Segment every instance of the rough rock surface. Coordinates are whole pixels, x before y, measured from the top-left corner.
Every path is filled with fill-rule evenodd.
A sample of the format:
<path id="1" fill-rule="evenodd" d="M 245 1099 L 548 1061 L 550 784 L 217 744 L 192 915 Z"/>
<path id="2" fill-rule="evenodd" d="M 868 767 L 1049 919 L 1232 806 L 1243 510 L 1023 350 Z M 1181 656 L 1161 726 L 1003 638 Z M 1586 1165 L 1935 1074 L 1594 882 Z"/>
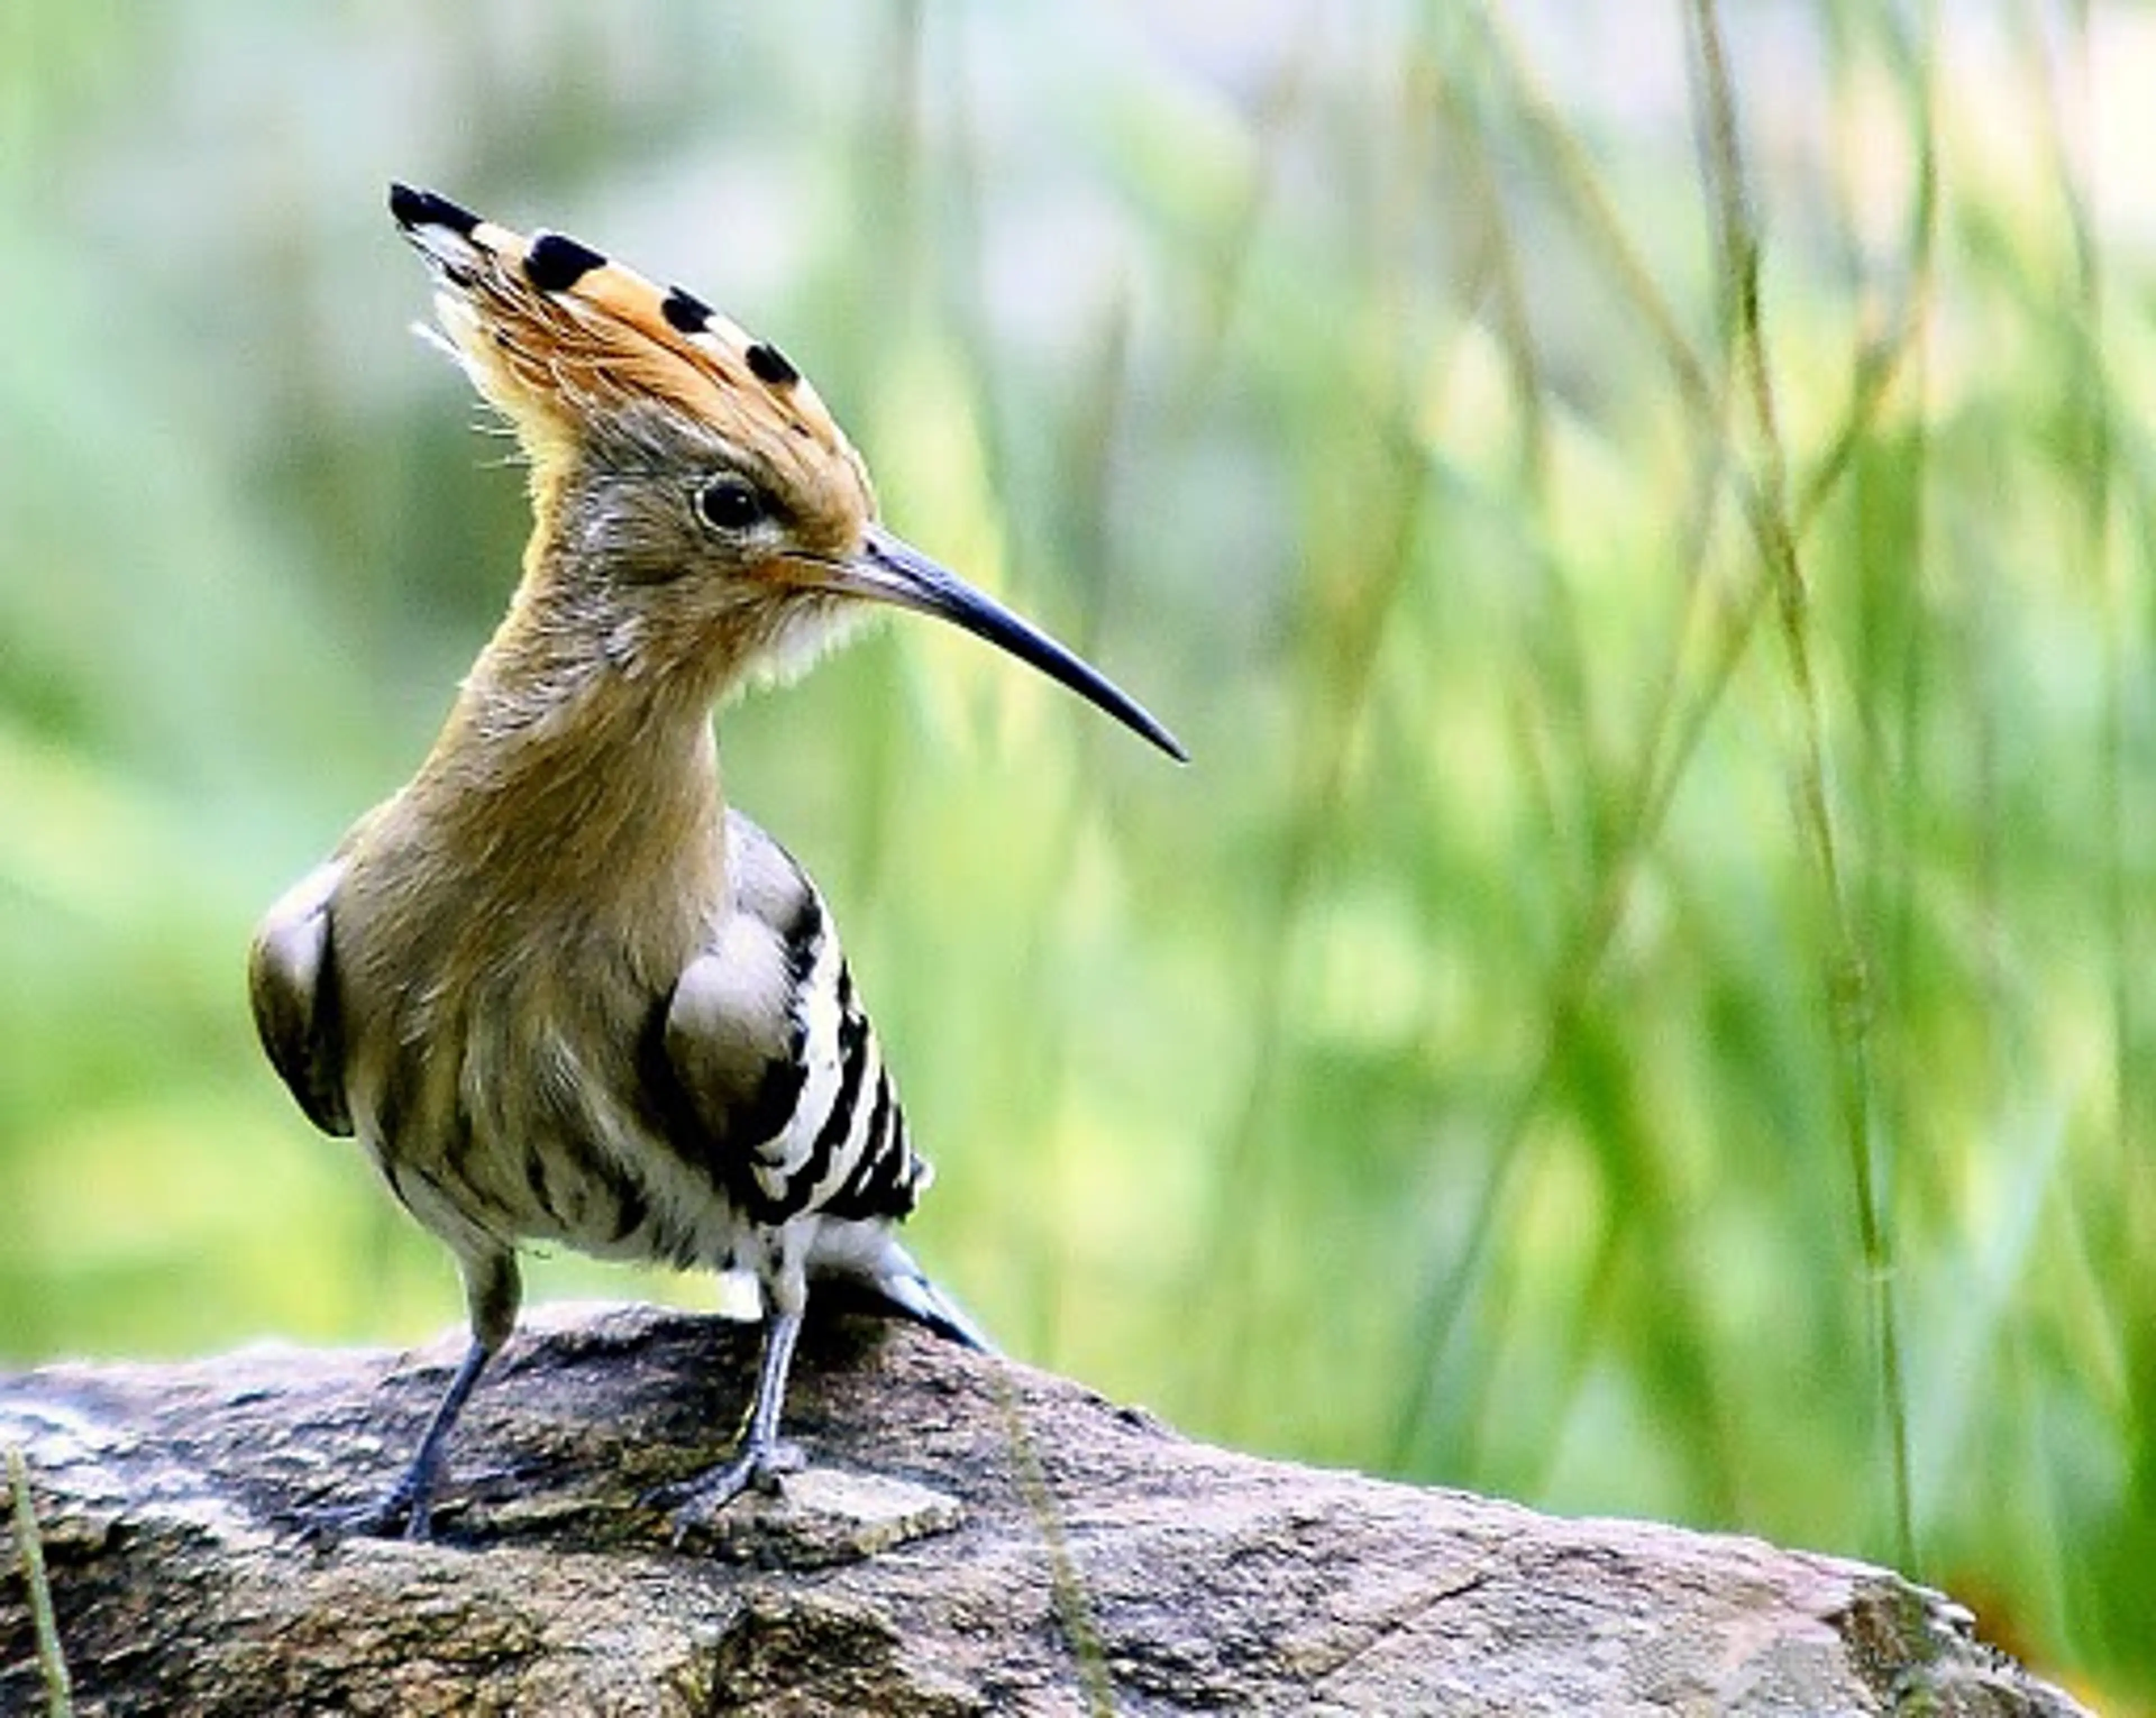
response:
<path id="1" fill-rule="evenodd" d="M 814 1461 L 778 1498 L 743 1499 L 709 1538 L 678 1547 L 640 1494 L 711 1463 L 743 1409 L 755 1335 L 738 1326 L 648 1309 L 580 1307 L 529 1321 L 462 1425 L 437 1543 L 312 1542 L 292 1526 L 305 1510 L 371 1496 L 408 1454 L 461 1346 L 455 1337 L 413 1356 L 263 1350 L 179 1366 L 56 1366 L 0 1381 L 0 1439 L 25 1457 L 59 1634 L 80 1712 L 782 1714 L 1420 1712 L 2073 1713 L 2074 1704 L 1974 1639 L 1960 1608 L 1877 1567 L 1645 1523 L 1553 1519 L 1476 1497 L 1261 1461 L 1194 1444 L 1065 1382 L 859 1315 L 811 1320 L 788 1417 Z M 44 1711 L 46 1695 L 23 1565 L 0 1511 L 0 1712 Z"/>

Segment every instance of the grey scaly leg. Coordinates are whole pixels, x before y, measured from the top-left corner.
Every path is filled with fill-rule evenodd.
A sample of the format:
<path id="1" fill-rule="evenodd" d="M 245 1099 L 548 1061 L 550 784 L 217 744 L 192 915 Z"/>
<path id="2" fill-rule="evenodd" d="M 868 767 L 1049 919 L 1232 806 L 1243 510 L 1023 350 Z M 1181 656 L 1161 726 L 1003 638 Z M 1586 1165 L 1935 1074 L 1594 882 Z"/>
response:
<path id="1" fill-rule="evenodd" d="M 787 1382 L 803 1316 L 801 1306 L 774 1309 L 768 1322 L 759 1364 L 756 1392 L 737 1454 L 727 1463 L 686 1482 L 657 1488 L 644 1497 L 645 1503 L 672 1510 L 675 1543 L 679 1544 L 695 1529 L 707 1525 L 730 1501 L 750 1488 L 774 1492 L 783 1473 L 798 1470 L 805 1460 L 798 1447 L 778 1439 L 778 1428 Z"/>
<path id="2" fill-rule="evenodd" d="M 432 1418 L 413 1459 L 390 1490 L 374 1503 L 321 1511 L 307 1519 L 310 1536 L 331 1539 L 349 1536 L 400 1536 L 414 1542 L 432 1538 L 432 1502 L 446 1473 L 449 1439 L 468 1399 L 488 1364 L 513 1330 L 521 1299 L 521 1280 L 513 1254 L 506 1253 L 461 1260 L 474 1335 Z"/>

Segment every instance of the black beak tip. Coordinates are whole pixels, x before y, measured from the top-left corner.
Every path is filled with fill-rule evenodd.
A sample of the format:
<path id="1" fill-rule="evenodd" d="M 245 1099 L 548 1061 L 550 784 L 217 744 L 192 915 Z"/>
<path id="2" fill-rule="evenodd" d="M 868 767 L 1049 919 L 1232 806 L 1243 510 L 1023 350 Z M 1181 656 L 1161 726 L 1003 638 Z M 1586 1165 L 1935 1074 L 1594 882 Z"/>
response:
<path id="1" fill-rule="evenodd" d="M 1178 766 L 1188 766 L 1191 756 L 1179 739 L 1147 710 L 1111 687 L 1109 697 L 1090 699 L 1121 724 L 1163 752 Z"/>

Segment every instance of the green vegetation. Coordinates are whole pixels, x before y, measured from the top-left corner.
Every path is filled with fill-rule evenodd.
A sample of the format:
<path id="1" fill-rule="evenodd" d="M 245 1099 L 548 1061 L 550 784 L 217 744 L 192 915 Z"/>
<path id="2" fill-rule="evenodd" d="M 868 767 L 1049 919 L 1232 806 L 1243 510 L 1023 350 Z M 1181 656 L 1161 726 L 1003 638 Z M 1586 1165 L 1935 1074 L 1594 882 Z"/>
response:
<path id="1" fill-rule="evenodd" d="M 1252 7 L 1232 33 L 1204 8 L 537 7 L 446 12 L 20 0 L 0 18 L 0 1357 L 192 1351 L 254 1337 L 408 1341 L 459 1315 L 447 1258 L 388 1204 L 352 1150 L 312 1136 L 255 1054 L 239 965 L 255 914 L 414 762 L 512 577 L 523 502 L 455 376 L 403 334 L 425 295 L 380 205 L 393 173 L 521 224 L 559 225 L 722 305 L 802 362 L 864 447 L 901 531 L 1083 647 L 1191 744 L 1184 773 L 973 641 L 904 621 L 723 721 L 731 790 L 824 880 L 941 1181 L 917 1224 L 922 1254 L 1015 1350 L 1224 1441 L 1589 1510 L 1656 1515 L 1897 1562 L 1974 1602 L 1995 1637 L 2126 1704 L 2156 1699 L 2156 264 L 2136 204 L 2153 41 L 2138 8 L 1905 5 Z M 556 1259 L 534 1273 L 538 1292 L 705 1295 L 705 1285 Z"/>

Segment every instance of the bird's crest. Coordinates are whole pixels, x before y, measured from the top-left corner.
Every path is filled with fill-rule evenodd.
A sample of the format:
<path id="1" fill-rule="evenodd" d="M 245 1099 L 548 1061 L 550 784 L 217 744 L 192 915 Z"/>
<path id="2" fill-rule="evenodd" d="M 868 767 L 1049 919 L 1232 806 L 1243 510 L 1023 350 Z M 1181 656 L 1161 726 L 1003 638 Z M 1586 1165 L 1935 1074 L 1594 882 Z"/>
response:
<path id="1" fill-rule="evenodd" d="M 638 403 L 658 401 L 681 411 L 756 464 L 808 488 L 848 485 L 860 517 L 874 518 L 876 506 L 864 464 L 808 381 L 778 351 L 680 287 L 662 287 L 564 234 L 541 230 L 528 237 L 480 218 L 434 192 L 393 185 L 390 208 L 403 233 L 427 259 L 438 282 L 437 312 L 448 346 L 483 395 L 513 423 L 541 478 L 571 457 L 593 422 Z"/>

